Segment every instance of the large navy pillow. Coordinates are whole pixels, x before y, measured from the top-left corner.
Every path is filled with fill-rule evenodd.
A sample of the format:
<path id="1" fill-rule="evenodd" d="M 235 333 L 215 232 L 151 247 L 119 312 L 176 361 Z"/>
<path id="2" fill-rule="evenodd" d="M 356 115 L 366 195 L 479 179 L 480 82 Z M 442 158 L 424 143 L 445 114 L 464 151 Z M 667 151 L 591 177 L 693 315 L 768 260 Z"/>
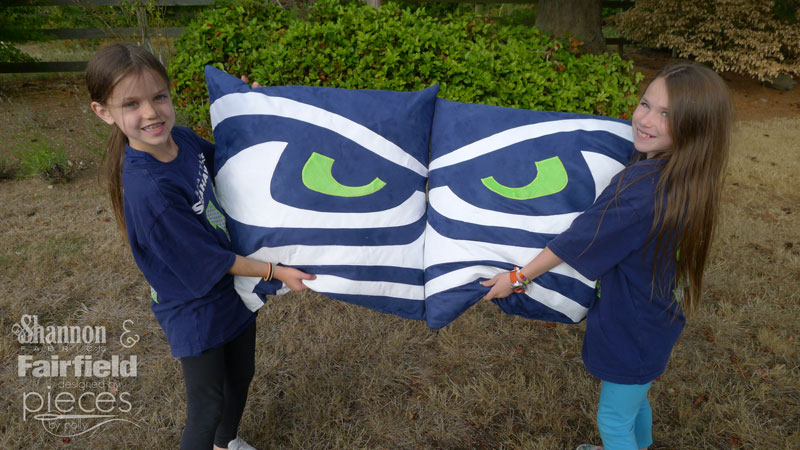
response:
<path id="1" fill-rule="evenodd" d="M 263 87 L 252 89 L 239 79 L 207 65 L 205 73 L 211 101 L 211 121 L 216 142 L 215 179 L 217 194 L 228 216 L 228 226 L 235 251 L 257 259 L 289 265 L 317 275 L 317 280 L 306 283 L 310 288 L 331 297 L 411 319 L 424 320 L 423 256 L 428 150 L 433 111 L 438 85 L 418 92 L 351 90 L 302 86 Z M 253 277 L 236 277 L 236 289 L 250 309 L 259 309 L 268 295 L 285 291 L 276 280 L 268 283 Z"/>
<path id="2" fill-rule="evenodd" d="M 567 229 L 577 215 L 591 205 L 613 176 L 622 169 L 633 153 L 632 134 L 629 122 L 597 116 L 524 110 L 454 102 L 438 99 L 436 105 L 432 135 L 429 186 L 428 227 L 425 234 L 425 284 L 427 324 L 433 328 L 439 328 L 451 322 L 489 291 L 478 283 L 500 272 L 524 266 L 557 234 Z M 534 280 L 524 294 L 515 294 L 495 302 L 506 312 L 534 319 L 571 323 L 582 321 L 595 296 L 595 280 L 587 280 L 565 263 Z"/>

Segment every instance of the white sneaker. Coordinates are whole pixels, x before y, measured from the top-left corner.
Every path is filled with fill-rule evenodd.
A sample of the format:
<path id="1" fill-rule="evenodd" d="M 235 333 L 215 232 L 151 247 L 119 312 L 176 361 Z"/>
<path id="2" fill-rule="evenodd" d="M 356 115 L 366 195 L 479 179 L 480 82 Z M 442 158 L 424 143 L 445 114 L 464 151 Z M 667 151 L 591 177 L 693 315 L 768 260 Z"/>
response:
<path id="1" fill-rule="evenodd" d="M 603 450 L 603 447 L 590 444 L 581 444 L 575 449 L 578 450 Z"/>
<path id="2" fill-rule="evenodd" d="M 230 441 L 227 446 L 228 450 L 257 450 L 250 445 L 244 440 L 237 436 L 234 440 Z"/>

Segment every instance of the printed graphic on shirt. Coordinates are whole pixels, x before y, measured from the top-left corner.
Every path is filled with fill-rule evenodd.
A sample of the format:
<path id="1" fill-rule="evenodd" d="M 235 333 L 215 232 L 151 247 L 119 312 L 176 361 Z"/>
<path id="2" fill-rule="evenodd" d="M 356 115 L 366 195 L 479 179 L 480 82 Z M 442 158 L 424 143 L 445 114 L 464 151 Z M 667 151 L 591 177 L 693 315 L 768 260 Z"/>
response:
<path id="1" fill-rule="evenodd" d="M 205 157 L 202 153 L 198 155 L 199 162 L 197 178 L 197 183 L 195 189 L 195 196 L 196 200 L 192 207 L 194 212 L 199 215 L 203 213 L 204 209 L 204 196 L 206 187 L 209 180 L 209 175 L 206 164 Z"/>
<path id="2" fill-rule="evenodd" d="M 156 303 L 159 303 L 158 299 L 158 295 L 155 289 L 151 286 L 150 287 L 150 292 L 151 300 Z"/>
<path id="3" fill-rule="evenodd" d="M 206 208 L 206 217 L 208 221 L 214 229 L 218 229 L 222 230 L 230 242 L 230 235 L 227 229 L 225 216 L 219 211 L 213 203 L 209 201 L 209 202 Z"/>

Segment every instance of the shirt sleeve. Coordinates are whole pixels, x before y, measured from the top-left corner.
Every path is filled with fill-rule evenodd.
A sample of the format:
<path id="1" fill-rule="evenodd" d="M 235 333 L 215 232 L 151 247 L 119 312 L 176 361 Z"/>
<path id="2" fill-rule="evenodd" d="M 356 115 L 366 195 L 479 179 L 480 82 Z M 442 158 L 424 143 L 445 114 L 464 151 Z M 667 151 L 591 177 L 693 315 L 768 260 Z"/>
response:
<path id="1" fill-rule="evenodd" d="M 547 244 L 549 249 L 588 279 L 596 280 L 622 261 L 633 252 L 643 247 L 648 239 L 653 219 L 652 213 L 654 189 L 652 177 L 645 176 L 629 185 L 615 198 L 617 183 L 616 176 L 591 207 L 576 218 L 568 229 Z"/>
<path id="2" fill-rule="evenodd" d="M 208 293 L 222 278 L 234 264 L 236 255 L 221 244 L 213 233 L 205 227 L 202 221 L 206 220 L 204 215 L 198 215 L 187 205 L 173 205 L 164 210 L 154 223 L 148 235 L 148 245 L 151 257 L 159 258 L 172 273 L 194 297 L 201 297 Z"/>

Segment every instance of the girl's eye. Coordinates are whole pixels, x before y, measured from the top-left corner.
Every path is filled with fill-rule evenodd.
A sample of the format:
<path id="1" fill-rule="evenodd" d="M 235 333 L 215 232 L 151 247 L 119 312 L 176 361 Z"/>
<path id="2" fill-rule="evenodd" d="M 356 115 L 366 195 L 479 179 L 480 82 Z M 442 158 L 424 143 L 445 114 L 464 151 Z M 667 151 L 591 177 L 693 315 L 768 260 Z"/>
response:
<path id="1" fill-rule="evenodd" d="M 138 105 L 137 104 L 136 102 L 126 102 L 128 103 L 124 103 L 123 106 L 125 108 L 134 108 Z"/>
<path id="2" fill-rule="evenodd" d="M 667 117 L 667 113 L 666 111 L 661 113 L 662 117 L 666 117 L 665 118 Z"/>
<path id="3" fill-rule="evenodd" d="M 155 100 L 162 101 L 168 99 L 168 96 L 164 94 L 161 94 L 156 96 Z"/>
<path id="4" fill-rule="evenodd" d="M 641 100 L 640 104 L 642 107 L 649 108 L 649 106 L 646 102 L 642 101 Z"/>

